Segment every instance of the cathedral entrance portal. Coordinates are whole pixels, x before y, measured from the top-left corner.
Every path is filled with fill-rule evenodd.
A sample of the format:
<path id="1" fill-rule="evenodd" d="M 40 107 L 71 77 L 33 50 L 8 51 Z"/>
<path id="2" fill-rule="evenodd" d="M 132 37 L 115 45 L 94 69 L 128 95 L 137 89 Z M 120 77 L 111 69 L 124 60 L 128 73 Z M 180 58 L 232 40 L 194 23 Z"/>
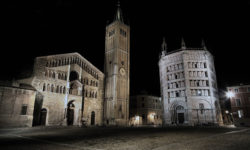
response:
<path id="1" fill-rule="evenodd" d="M 36 126 L 41 125 L 41 116 L 43 101 L 43 96 L 42 94 L 38 92 L 36 95 L 34 107 L 33 116 L 33 125 L 31 126 Z"/>
<path id="2" fill-rule="evenodd" d="M 184 122 L 184 113 L 178 113 L 178 122 L 179 124 L 183 124 Z"/>
<path id="3" fill-rule="evenodd" d="M 91 116 L 91 125 L 95 125 L 95 113 L 96 112 L 92 111 Z"/>
<path id="4" fill-rule="evenodd" d="M 73 125 L 74 119 L 74 112 L 75 104 L 74 106 L 73 101 L 71 101 L 68 103 L 67 112 L 67 125 Z"/>
<path id="5" fill-rule="evenodd" d="M 46 109 L 42 109 L 41 112 L 40 121 L 40 125 L 45 126 L 46 124 L 47 110 Z"/>
<path id="6" fill-rule="evenodd" d="M 185 111 L 183 106 L 180 105 L 176 107 L 176 111 L 177 115 L 176 114 L 177 119 L 176 117 L 177 123 L 178 124 L 183 124 L 185 119 L 184 116 L 184 111 Z"/>

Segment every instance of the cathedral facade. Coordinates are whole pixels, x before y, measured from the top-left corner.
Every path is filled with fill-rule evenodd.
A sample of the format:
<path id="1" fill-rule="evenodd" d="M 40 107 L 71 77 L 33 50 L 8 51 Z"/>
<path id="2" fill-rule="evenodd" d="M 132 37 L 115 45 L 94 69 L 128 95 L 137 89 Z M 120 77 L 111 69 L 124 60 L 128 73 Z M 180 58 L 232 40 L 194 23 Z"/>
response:
<path id="1" fill-rule="evenodd" d="M 121 10 L 119 4 L 114 21 L 106 27 L 105 46 L 105 52 L 104 73 L 97 68 L 82 56 L 78 53 L 72 53 L 44 56 L 35 58 L 33 73 L 29 78 L 21 79 L 17 81 L 19 85 L 29 85 L 31 88 L 20 90 L 25 92 L 24 96 L 14 93 L 22 86 L 12 86 L 8 87 L 0 84 L 0 94 L 5 96 L 0 97 L 0 108 L 5 108 L 7 103 L 10 110 L 17 110 L 9 113 L 1 112 L 0 117 L 0 121 L 3 125 L 10 126 L 35 126 L 40 125 L 51 126 L 58 125 L 99 126 L 104 125 L 127 126 L 129 118 L 129 102 L 130 48 L 130 27 L 123 22 Z M 18 104 L 16 97 L 19 97 Z M 21 116 L 22 119 L 17 120 Z M 31 96 L 27 99 L 30 94 Z"/>
<path id="2" fill-rule="evenodd" d="M 181 49 L 171 52 L 167 52 L 167 45 L 164 39 L 162 46 L 162 53 L 160 57 L 159 64 L 160 81 L 161 89 L 161 94 L 163 102 L 163 125 L 180 124 L 192 125 L 211 124 L 219 124 L 222 122 L 221 118 L 216 76 L 213 57 L 210 53 L 205 46 L 203 41 L 203 48 L 187 48 L 182 38 L 182 44 Z"/>
<path id="3" fill-rule="evenodd" d="M 88 125 L 102 125 L 103 111 L 104 75 L 101 71 L 94 66 L 79 54 L 77 53 L 69 53 L 67 54 L 63 54 L 46 56 L 38 57 L 35 60 L 34 68 L 32 77 L 30 78 L 20 80 L 17 82 L 28 84 L 35 88 L 37 90 L 37 94 L 34 107 L 33 121 L 33 125 L 79 125 L 83 124 Z"/>

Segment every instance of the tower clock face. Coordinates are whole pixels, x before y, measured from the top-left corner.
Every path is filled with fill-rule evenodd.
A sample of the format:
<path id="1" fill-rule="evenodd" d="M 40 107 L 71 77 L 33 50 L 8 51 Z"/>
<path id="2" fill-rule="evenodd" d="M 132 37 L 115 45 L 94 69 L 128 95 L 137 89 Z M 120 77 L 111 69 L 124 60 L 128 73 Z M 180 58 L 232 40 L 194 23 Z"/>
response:
<path id="1" fill-rule="evenodd" d="M 125 74 L 126 73 L 124 68 L 120 68 L 120 73 L 123 77 Z"/>

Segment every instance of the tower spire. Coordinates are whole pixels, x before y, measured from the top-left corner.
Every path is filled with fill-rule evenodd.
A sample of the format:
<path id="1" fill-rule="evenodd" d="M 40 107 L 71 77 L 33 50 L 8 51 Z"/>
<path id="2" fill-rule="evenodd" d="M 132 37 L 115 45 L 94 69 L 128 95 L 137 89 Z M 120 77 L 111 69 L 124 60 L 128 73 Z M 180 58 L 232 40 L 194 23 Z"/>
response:
<path id="1" fill-rule="evenodd" d="M 186 45 L 183 37 L 182 36 L 181 43 L 181 49 L 186 49 Z"/>
<path id="2" fill-rule="evenodd" d="M 123 22 L 122 12 L 120 6 L 120 1 L 118 1 L 117 4 L 117 9 L 115 17 L 115 21 L 119 21 Z"/>
<path id="3" fill-rule="evenodd" d="M 206 47 L 204 39 L 202 37 L 201 45 L 204 50 L 207 50 L 207 47 Z"/>
<path id="4" fill-rule="evenodd" d="M 163 42 L 161 46 L 162 46 L 162 51 L 166 51 L 167 49 L 167 44 L 165 40 L 165 37 L 163 37 Z"/>
<path id="5" fill-rule="evenodd" d="M 167 44 L 165 40 L 165 37 L 163 37 L 163 41 L 161 46 L 161 50 L 162 50 L 161 56 L 165 56 L 167 52 Z"/>

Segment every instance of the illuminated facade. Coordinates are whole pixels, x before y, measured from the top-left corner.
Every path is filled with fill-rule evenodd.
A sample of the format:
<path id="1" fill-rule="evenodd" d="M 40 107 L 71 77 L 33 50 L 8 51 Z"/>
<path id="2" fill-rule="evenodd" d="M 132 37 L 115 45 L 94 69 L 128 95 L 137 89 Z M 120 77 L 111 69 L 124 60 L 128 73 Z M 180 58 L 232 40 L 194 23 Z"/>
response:
<path id="1" fill-rule="evenodd" d="M 130 124 L 131 126 L 150 125 L 162 125 L 162 102 L 160 97 L 152 96 L 145 94 L 141 94 L 143 95 L 139 95 L 133 96 L 131 97 L 130 106 Z"/>
<path id="2" fill-rule="evenodd" d="M 159 63 L 159 67 L 161 90 L 161 94 L 163 102 L 163 121 L 165 125 L 176 124 L 198 125 L 199 124 L 217 124 L 222 122 L 220 112 L 219 98 L 218 97 L 216 75 L 214 65 L 213 56 L 207 50 L 203 42 L 203 48 L 193 49 L 195 48 L 187 48 L 185 44 L 183 38 L 182 40 L 181 49 L 171 52 L 167 52 L 167 45 L 164 39 L 162 46 L 162 53 L 160 57 Z"/>
<path id="3" fill-rule="evenodd" d="M 4 81 L 6 82 L 0 82 L 0 128 L 3 127 L 11 127 L 22 126 L 31 127 L 33 119 L 34 103 L 36 95 L 36 91 L 32 86 L 25 84 L 21 84 L 17 82 L 13 81 L 12 82 L 8 82 Z"/>
<path id="4" fill-rule="evenodd" d="M 250 85 L 241 85 L 237 86 L 233 86 L 227 87 L 227 91 L 228 91 L 226 95 L 230 100 L 231 108 L 231 112 L 229 113 L 232 113 L 234 119 L 233 120 L 236 125 L 250 125 Z"/>
<path id="5" fill-rule="evenodd" d="M 32 87 L 35 92 L 29 92 L 32 96 L 22 104 L 15 106 L 15 103 L 11 103 L 10 108 L 19 107 L 20 113 L 8 114 L 10 111 L 1 111 L 0 118 L 0 122 L 5 122 L 5 125 L 8 126 L 7 122 L 15 122 L 14 126 L 32 126 L 43 125 L 47 126 L 62 125 L 80 125 L 88 126 L 109 125 L 128 126 L 129 111 L 129 93 L 130 59 L 130 27 L 123 22 L 123 20 L 120 7 L 118 6 L 115 19 L 113 22 L 106 27 L 105 46 L 105 56 L 104 69 L 105 73 L 102 72 L 82 56 L 78 53 L 73 53 L 53 55 L 37 57 L 35 61 L 32 75 L 27 78 L 18 80 L 18 84 L 26 84 Z M 7 87 L 0 87 L 0 93 L 5 95 L 1 97 L 0 102 L 7 102 L 14 96 L 21 97 L 22 94 L 14 95 L 16 94 L 11 93 Z M 20 118 L 20 114 L 23 119 L 28 118 L 28 125 L 21 119 L 19 123 L 12 119 Z M 26 105 L 27 113 L 22 113 L 21 109 L 22 105 Z M 16 116 L 9 119 L 8 115 Z M 8 97 L 4 94 L 9 93 Z M 0 105 L 0 108 L 6 106 Z M 16 88 L 21 88 L 17 86 Z"/>
<path id="6" fill-rule="evenodd" d="M 105 100 L 104 123 L 107 125 L 112 125 L 127 126 L 129 117 L 129 98 L 130 64 L 130 28 L 128 25 L 124 24 L 121 12 L 121 10 L 118 5 L 118 8 L 114 22 L 113 22 L 106 27 L 105 48 L 105 65 L 104 69 L 105 75 Z"/>
<path id="7" fill-rule="evenodd" d="M 103 84 L 104 80 L 104 74 L 78 53 L 69 53 L 67 54 L 63 54 L 37 57 L 35 61 L 33 73 L 31 77 L 26 79 L 18 80 L 19 83 L 23 83 L 28 84 L 35 88 L 38 96 L 36 96 L 34 107 L 33 122 L 33 126 L 40 125 L 48 125 L 46 126 L 55 125 L 102 125 L 103 111 L 103 98 L 104 88 Z"/>

